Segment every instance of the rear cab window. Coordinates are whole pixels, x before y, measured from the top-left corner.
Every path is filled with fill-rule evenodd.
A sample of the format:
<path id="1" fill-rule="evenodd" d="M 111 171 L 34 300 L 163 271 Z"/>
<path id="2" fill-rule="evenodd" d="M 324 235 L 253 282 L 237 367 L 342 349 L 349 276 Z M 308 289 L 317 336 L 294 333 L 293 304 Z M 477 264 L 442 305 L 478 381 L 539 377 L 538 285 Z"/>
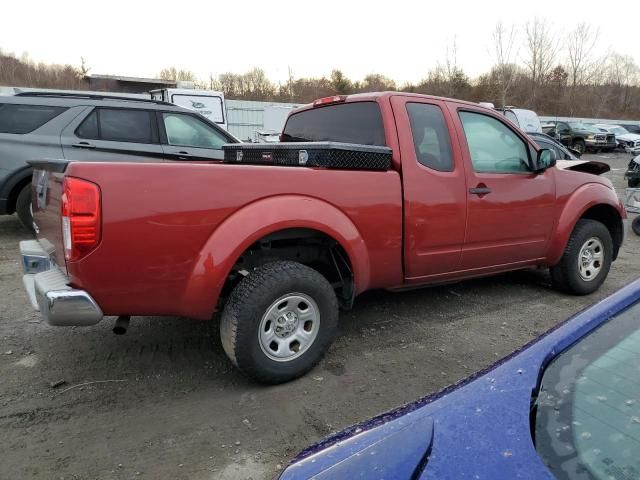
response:
<path id="1" fill-rule="evenodd" d="M 38 105 L 10 104 L 0 104 L 0 133 L 19 134 L 25 134 L 30 133 L 41 127 L 65 111 L 67 107 Z"/>
<path id="2" fill-rule="evenodd" d="M 386 146 L 383 122 L 379 105 L 374 101 L 365 101 L 336 104 L 313 108 L 292 114 L 287 121 L 282 134 L 282 142 L 304 142 L 327 141 L 380 146 Z"/>

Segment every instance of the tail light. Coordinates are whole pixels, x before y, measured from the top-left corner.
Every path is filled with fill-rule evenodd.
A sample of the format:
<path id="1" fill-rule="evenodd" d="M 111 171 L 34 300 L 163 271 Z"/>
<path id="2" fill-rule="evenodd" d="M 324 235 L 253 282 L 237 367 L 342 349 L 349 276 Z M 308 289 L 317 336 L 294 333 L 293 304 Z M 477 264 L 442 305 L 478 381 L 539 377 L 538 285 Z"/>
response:
<path id="1" fill-rule="evenodd" d="M 79 260 L 90 252 L 99 244 L 101 236 L 101 218 L 100 191 L 98 186 L 91 182 L 67 176 L 64 181 L 61 209 L 64 250 L 66 260 L 71 261 Z"/>

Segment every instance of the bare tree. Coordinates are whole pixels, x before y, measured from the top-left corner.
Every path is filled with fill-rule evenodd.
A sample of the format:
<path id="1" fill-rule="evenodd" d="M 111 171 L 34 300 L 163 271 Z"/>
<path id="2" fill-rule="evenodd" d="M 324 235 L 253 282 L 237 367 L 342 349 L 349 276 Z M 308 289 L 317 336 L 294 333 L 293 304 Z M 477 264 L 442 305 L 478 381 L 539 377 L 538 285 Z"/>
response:
<path id="1" fill-rule="evenodd" d="M 342 71 L 338 69 L 334 69 L 331 73 L 330 78 L 332 86 L 334 89 L 336 94 L 346 94 L 351 93 L 354 87 L 352 82 L 346 77 Z"/>
<path id="2" fill-rule="evenodd" d="M 90 71 L 90 67 L 88 66 L 85 58 L 81 56 L 81 62 L 80 66 L 78 70 L 78 75 L 82 78 L 86 77 Z"/>
<path id="3" fill-rule="evenodd" d="M 558 51 L 558 40 L 552 32 L 551 27 L 547 21 L 535 18 L 525 24 L 525 51 L 523 61 L 530 74 L 532 86 L 530 97 L 530 103 L 535 106 L 536 95 L 539 88 L 546 80 L 555 63 Z"/>
<path id="4" fill-rule="evenodd" d="M 190 81 L 195 82 L 197 81 L 197 77 L 192 71 L 188 70 L 178 69 L 174 66 L 170 66 L 161 70 L 159 77 L 164 80 L 181 81 Z"/>
<path id="5" fill-rule="evenodd" d="M 609 82 L 616 87 L 618 94 L 618 107 L 623 113 L 627 111 L 630 106 L 632 99 L 632 95 L 634 91 L 633 87 L 638 85 L 640 81 L 640 69 L 631 56 L 627 55 L 623 55 L 613 52 L 608 57 Z"/>
<path id="6" fill-rule="evenodd" d="M 513 64 L 514 49 L 517 32 L 513 24 L 510 28 L 506 28 L 501 21 L 497 23 L 492 35 L 494 50 L 495 65 L 493 69 L 501 104 L 504 108 L 507 102 L 507 96 L 517 73 L 517 69 Z"/>
<path id="7" fill-rule="evenodd" d="M 445 52 L 445 58 L 444 63 L 438 62 L 436 68 L 428 72 L 427 78 L 421 82 L 416 88 L 417 91 L 455 98 L 461 98 L 466 90 L 470 87 L 469 80 L 465 73 L 457 64 L 457 39 L 455 36 L 451 46 L 447 45 Z"/>
<path id="8" fill-rule="evenodd" d="M 589 24 L 582 22 L 574 30 L 570 32 L 567 38 L 568 68 L 570 87 L 571 85 L 568 108 L 571 113 L 575 110 L 576 89 L 585 79 L 585 75 L 588 70 L 590 57 L 597 41 L 599 34 L 599 30 L 593 30 Z"/>

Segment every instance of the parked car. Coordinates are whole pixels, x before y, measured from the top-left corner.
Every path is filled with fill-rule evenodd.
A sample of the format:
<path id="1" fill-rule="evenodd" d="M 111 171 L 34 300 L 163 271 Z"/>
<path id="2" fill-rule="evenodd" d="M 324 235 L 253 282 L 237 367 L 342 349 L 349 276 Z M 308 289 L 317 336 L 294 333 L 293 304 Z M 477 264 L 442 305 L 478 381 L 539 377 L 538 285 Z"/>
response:
<path id="1" fill-rule="evenodd" d="M 631 133 L 638 134 L 640 134 L 640 124 L 637 123 L 633 124 L 629 124 L 625 123 L 620 125 L 621 126 Z"/>
<path id="2" fill-rule="evenodd" d="M 472 103 L 414 94 L 387 92 L 323 98 L 289 114 L 282 138 L 294 144 L 232 145 L 225 147 L 225 163 L 113 163 L 45 161 L 34 162 L 34 208 L 39 240 L 21 244 L 27 292 L 47 322 L 53 325 L 94 325 L 106 316 L 121 316 L 117 329 L 124 330 L 131 315 L 169 315 L 208 320 L 219 310 L 222 345 L 232 362 L 248 376 L 269 383 L 283 382 L 304 374 L 321 359 L 336 335 L 339 308 L 350 309 L 357 295 L 369 289 L 406 289 L 532 267 L 550 267 L 555 287 L 578 296 L 596 291 L 604 281 L 622 243 L 625 212 L 609 180 L 589 172 L 590 162 L 569 162 L 557 167 L 550 151 L 542 149 L 501 114 Z"/>
<path id="3" fill-rule="evenodd" d="M 627 170 L 625 173 L 625 179 L 627 179 L 629 188 L 640 188 L 640 154 L 630 160 Z"/>
<path id="4" fill-rule="evenodd" d="M 583 153 L 588 150 L 595 151 L 599 150 L 612 151 L 617 145 L 614 134 L 606 133 L 601 131 L 593 126 L 589 126 L 581 122 L 570 122 L 558 121 L 547 125 L 543 130 L 543 132 L 557 139 L 563 144 L 571 147 L 575 150 Z"/>
<path id="5" fill-rule="evenodd" d="M 542 133 L 542 128 L 540 120 L 535 111 L 510 107 L 504 107 L 506 108 L 496 109 L 501 112 L 510 120 L 520 127 L 520 129 L 528 133 Z"/>
<path id="6" fill-rule="evenodd" d="M 629 153 L 640 154 L 640 134 L 631 133 L 623 127 L 618 125 L 600 124 L 596 124 L 595 127 L 605 132 L 614 134 L 619 148 L 623 149 Z"/>
<path id="7" fill-rule="evenodd" d="M 220 160 L 224 157 L 220 146 L 226 143 L 239 141 L 232 135 L 193 112 L 168 103 L 136 98 L 77 93 L 58 93 L 30 91 L 0 98 L 0 214 L 17 213 L 20 220 L 29 230 L 33 228 L 30 206 L 32 169 L 29 160 L 46 158 L 91 161 L 144 161 L 197 159 L 202 160 Z"/>
<path id="8" fill-rule="evenodd" d="M 566 160 L 577 161 L 581 156 L 581 152 L 567 148 L 555 139 L 547 134 L 541 133 L 529 132 L 528 135 L 542 148 L 551 150 L 556 160 Z"/>
<path id="9" fill-rule="evenodd" d="M 531 110 L 517 108 L 512 106 L 508 106 L 501 108 L 496 108 L 492 102 L 480 102 L 479 105 L 488 108 L 494 109 L 504 115 L 522 130 L 528 133 L 542 133 L 542 125 L 537 113 Z"/>
<path id="10" fill-rule="evenodd" d="M 397 479 L 492 479 L 571 480 L 588 479 L 637 478 L 640 471 L 640 438 L 638 434 L 640 414 L 640 384 L 637 380 L 640 354 L 640 279 L 636 281 L 549 331 L 490 367 L 438 392 L 333 435 L 302 451 L 280 476 L 280 480 Z"/>

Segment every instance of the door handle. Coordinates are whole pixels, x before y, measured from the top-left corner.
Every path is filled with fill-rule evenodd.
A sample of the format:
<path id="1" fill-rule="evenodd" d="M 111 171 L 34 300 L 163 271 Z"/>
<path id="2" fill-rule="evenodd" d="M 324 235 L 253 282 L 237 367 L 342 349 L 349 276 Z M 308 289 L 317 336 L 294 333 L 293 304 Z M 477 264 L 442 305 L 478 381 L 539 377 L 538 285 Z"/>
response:
<path id="1" fill-rule="evenodd" d="M 187 160 L 185 159 L 190 159 L 194 156 L 185 151 L 178 151 L 180 152 L 175 152 L 174 155 L 177 156 L 178 159 Z"/>
<path id="2" fill-rule="evenodd" d="M 91 144 L 88 142 L 81 142 L 73 144 L 72 143 L 72 147 L 78 148 L 89 149 L 95 149 L 96 147 L 95 145 Z"/>
<path id="3" fill-rule="evenodd" d="M 470 194 L 479 195 L 483 195 L 491 193 L 492 191 L 490 188 L 483 184 L 481 184 L 474 188 L 470 188 L 469 191 Z"/>

